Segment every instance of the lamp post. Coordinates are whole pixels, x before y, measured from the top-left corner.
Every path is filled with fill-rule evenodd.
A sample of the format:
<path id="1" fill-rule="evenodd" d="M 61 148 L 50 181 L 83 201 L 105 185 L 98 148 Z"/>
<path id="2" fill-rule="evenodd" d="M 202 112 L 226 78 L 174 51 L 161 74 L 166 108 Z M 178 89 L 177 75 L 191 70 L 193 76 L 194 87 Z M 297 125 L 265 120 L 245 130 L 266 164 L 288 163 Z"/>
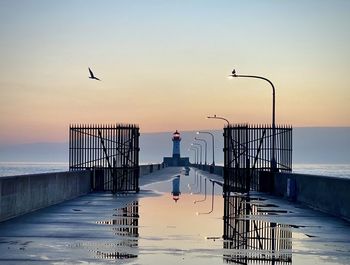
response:
<path id="1" fill-rule="evenodd" d="M 212 116 L 207 116 L 208 119 L 218 119 L 223 120 L 227 122 L 227 126 L 229 126 L 230 123 L 229 120 L 223 117 L 220 117 L 215 114 Z"/>
<path id="2" fill-rule="evenodd" d="M 275 141 L 276 135 L 275 116 L 275 88 L 272 82 L 268 79 L 264 77 L 252 75 L 237 75 L 235 69 L 233 69 L 232 74 L 231 73 L 230 77 L 242 77 L 259 79 L 267 81 L 271 86 L 272 88 L 272 133 L 272 152 L 271 167 L 271 171 L 274 172 L 276 171 L 277 167 L 277 165 L 275 157 Z"/>
<path id="3" fill-rule="evenodd" d="M 193 143 L 190 145 L 195 146 L 199 146 L 200 150 L 200 157 L 199 155 L 200 159 L 200 165 L 202 165 L 202 145 L 198 143 Z"/>
<path id="4" fill-rule="evenodd" d="M 213 158 L 212 165 L 215 166 L 215 148 L 214 135 L 212 133 L 204 131 L 198 131 L 197 134 L 207 134 L 211 135 L 212 139 L 212 156 Z"/>
<path id="5" fill-rule="evenodd" d="M 194 161 L 196 164 L 197 162 L 197 149 L 193 147 L 192 146 L 189 150 L 188 148 L 188 151 L 194 151 L 194 156 L 195 154 L 194 158 L 195 156 Z"/>
<path id="6" fill-rule="evenodd" d="M 205 139 L 197 138 L 195 136 L 195 140 L 199 141 L 204 142 L 205 146 L 205 165 L 207 165 L 207 141 Z"/>

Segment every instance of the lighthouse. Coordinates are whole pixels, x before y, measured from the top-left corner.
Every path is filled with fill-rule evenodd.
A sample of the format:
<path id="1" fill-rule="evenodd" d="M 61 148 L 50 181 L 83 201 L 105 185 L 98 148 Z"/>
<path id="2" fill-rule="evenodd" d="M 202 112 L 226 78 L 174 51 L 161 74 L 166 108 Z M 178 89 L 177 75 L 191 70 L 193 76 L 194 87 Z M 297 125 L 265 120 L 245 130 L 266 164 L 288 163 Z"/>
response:
<path id="1" fill-rule="evenodd" d="M 180 134 L 177 129 L 172 135 L 173 149 L 172 156 L 170 157 L 164 157 L 163 159 L 163 163 L 167 166 L 187 166 L 191 163 L 189 163 L 189 158 L 187 157 L 181 157 L 180 151 L 180 147 L 181 139 Z"/>
<path id="2" fill-rule="evenodd" d="M 181 140 L 180 133 L 176 130 L 173 134 L 172 140 L 173 142 L 173 156 L 172 154 L 173 159 L 180 159 L 180 144 Z"/>

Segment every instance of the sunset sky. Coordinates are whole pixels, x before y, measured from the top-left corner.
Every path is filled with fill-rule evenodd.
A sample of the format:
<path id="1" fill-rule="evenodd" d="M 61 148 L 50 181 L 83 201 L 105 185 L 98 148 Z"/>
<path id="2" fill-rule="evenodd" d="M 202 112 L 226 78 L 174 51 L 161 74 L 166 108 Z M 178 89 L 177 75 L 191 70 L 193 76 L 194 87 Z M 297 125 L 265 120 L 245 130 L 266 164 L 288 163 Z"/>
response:
<path id="1" fill-rule="evenodd" d="M 239 74 L 260 75 L 269 78 L 276 87 L 276 122 L 296 126 L 350 126 L 350 1 L 333 0 L 285 1 L 274 0 L 238 1 L 231 0 L 207 1 L 203 0 L 163 1 L 136 0 L 132 1 L 91 1 L 87 0 L 33 1 L 1 0 L 0 8 L 0 143 L 19 143 L 67 141 L 69 123 L 138 123 L 142 132 L 151 132 L 223 128 L 223 122 L 208 120 L 205 116 L 215 114 L 226 117 L 232 122 L 271 123 L 272 90 L 268 83 L 261 80 L 226 78 L 234 67 Z M 88 79 L 88 66 L 92 69 L 101 82 Z"/>

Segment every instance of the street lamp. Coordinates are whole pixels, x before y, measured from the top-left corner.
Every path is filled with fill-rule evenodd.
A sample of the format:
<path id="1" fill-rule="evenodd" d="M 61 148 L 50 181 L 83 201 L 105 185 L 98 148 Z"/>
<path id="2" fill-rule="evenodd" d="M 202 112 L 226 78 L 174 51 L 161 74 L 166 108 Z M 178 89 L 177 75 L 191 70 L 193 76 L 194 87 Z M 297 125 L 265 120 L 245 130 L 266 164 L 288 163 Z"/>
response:
<path id="1" fill-rule="evenodd" d="M 190 145 L 195 146 L 199 146 L 200 150 L 200 157 L 199 155 L 200 159 L 200 163 L 202 166 L 202 145 L 198 143 L 193 143 Z"/>
<path id="2" fill-rule="evenodd" d="M 215 166 L 215 150 L 214 135 L 212 133 L 204 131 L 198 131 L 197 134 L 207 134 L 211 135 L 212 139 L 212 156 L 213 158 L 212 165 Z"/>
<path id="3" fill-rule="evenodd" d="M 268 79 L 264 77 L 252 75 L 237 75 L 235 69 L 234 68 L 230 77 L 242 77 L 259 79 L 267 81 L 271 86 L 272 88 L 272 94 L 273 98 L 272 107 L 272 137 L 272 152 L 271 167 L 271 171 L 274 172 L 276 171 L 277 167 L 277 165 L 275 157 L 275 141 L 276 135 L 275 116 L 275 88 L 272 82 Z"/>
<path id="4" fill-rule="evenodd" d="M 194 153 L 195 157 L 194 162 L 197 163 L 197 149 L 193 147 L 192 146 L 189 150 L 188 148 L 188 151 L 194 151 Z"/>
<path id="5" fill-rule="evenodd" d="M 205 146 L 205 165 L 207 165 L 207 141 L 205 139 L 197 138 L 195 136 L 195 140 L 204 142 Z"/>
<path id="6" fill-rule="evenodd" d="M 229 120 L 223 117 L 220 117 L 215 114 L 212 116 L 207 116 L 208 119 L 218 119 L 223 120 L 227 122 L 227 126 L 229 126 L 230 123 Z"/>

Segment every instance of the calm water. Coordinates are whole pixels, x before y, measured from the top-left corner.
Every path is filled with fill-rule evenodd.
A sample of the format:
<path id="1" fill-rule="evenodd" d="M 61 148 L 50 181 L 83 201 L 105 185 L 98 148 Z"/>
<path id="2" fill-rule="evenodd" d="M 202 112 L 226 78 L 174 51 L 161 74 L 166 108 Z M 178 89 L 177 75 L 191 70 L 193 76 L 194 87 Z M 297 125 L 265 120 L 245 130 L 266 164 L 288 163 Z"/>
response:
<path id="1" fill-rule="evenodd" d="M 40 173 L 68 171 L 68 163 L 48 163 L 10 162 L 0 162 L 0 176 L 8 176 Z M 350 178 L 350 164 L 293 164 L 293 172 L 297 173 L 301 173 L 319 175 L 335 177 Z"/>
<path id="2" fill-rule="evenodd" d="M 12 176 L 16 175 L 33 174 L 39 173 L 56 172 L 67 171 L 68 169 L 68 164 L 66 163 L 39 163 L 17 162 L 0 162 L 0 177 L 3 176 Z"/>
<path id="3" fill-rule="evenodd" d="M 296 164 L 294 165 L 293 166 L 293 172 L 297 173 L 301 173 L 317 175 L 331 176 L 332 177 L 350 178 L 350 165 L 348 164 Z"/>

